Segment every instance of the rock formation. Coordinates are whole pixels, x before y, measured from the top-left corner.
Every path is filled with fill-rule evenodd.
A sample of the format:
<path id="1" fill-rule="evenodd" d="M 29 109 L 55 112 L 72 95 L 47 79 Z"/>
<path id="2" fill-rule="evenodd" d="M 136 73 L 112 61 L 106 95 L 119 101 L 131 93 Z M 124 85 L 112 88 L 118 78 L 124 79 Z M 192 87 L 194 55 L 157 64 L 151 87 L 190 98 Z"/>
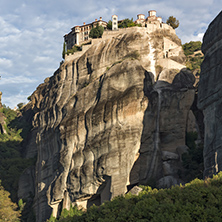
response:
<path id="1" fill-rule="evenodd" d="M 141 137 L 141 144 L 139 152 L 139 157 L 135 163 L 131 173 L 131 184 L 151 184 L 159 188 L 170 187 L 175 184 L 183 183 L 177 172 L 182 170 L 181 159 L 182 153 L 186 152 L 188 148 L 185 145 L 185 134 L 187 130 L 187 125 L 190 108 L 194 100 L 194 89 L 193 85 L 195 81 L 195 78 L 192 73 L 184 69 L 175 76 L 172 84 L 165 82 L 157 81 L 150 90 L 145 91 L 145 95 L 148 97 L 149 103 L 144 115 L 143 126 L 143 131 Z"/>
<path id="2" fill-rule="evenodd" d="M 184 69 L 178 70 L 183 67 L 184 57 L 178 36 L 164 32 L 148 33 L 145 28 L 132 28 L 131 30 L 108 39 L 99 41 L 78 57 L 66 59 L 53 76 L 45 80 L 31 96 L 31 101 L 28 106 L 34 112 L 32 133 L 27 146 L 27 157 L 32 157 L 37 154 L 35 181 L 35 191 L 29 191 L 35 193 L 34 206 L 38 221 L 43 221 L 50 217 L 51 213 L 56 216 L 61 208 L 69 208 L 71 203 L 87 207 L 93 204 L 100 204 L 118 195 L 126 193 L 130 188 L 137 184 L 150 184 L 153 180 L 158 187 L 168 187 L 182 181 L 177 172 L 182 169 L 181 162 L 181 155 L 187 148 L 185 144 L 185 133 L 187 129 L 190 110 L 194 97 L 194 90 L 192 86 L 195 80 L 191 73 Z M 165 57 L 164 42 L 178 45 L 177 50 Z M 19 186 L 21 198 L 23 196 L 29 179 L 22 179 Z M 26 171 L 23 178 L 33 175 L 32 171 Z M 171 64 L 173 68 L 169 68 Z"/>
<path id="3" fill-rule="evenodd" d="M 204 165 L 205 167 L 204 176 L 211 176 L 216 173 L 222 170 L 222 126 L 221 124 L 222 118 L 220 114 L 221 110 L 222 100 L 222 76 L 221 78 L 222 70 L 222 26 L 221 27 L 222 19 L 222 11 L 213 21 L 212 21 L 207 30 L 204 36 L 203 41 L 202 50 L 205 55 L 205 58 L 202 64 L 200 77 L 198 97 L 198 104 L 199 108 L 203 110 L 204 116 L 205 131 L 204 142 Z"/>
<path id="4" fill-rule="evenodd" d="M 5 121 L 6 117 L 5 116 L 1 111 L 0 113 L 0 134 L 7 134 L 7 132 L 4 126 L 6 124 Z M 1 100 L 2 94 L 1 90 L 0 93 L 0 109 L 3 107 L 2 104 Z"/>

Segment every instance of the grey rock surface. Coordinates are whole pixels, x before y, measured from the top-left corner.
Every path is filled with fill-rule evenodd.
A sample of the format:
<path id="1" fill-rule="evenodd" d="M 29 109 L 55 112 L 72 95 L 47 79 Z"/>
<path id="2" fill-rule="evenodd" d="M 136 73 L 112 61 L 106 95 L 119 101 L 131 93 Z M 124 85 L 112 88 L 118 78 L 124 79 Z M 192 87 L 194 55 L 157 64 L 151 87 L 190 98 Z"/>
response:
<path id="1" fill-rule="evenodd" d="M 198 106 L 202 111 L 203 109 L 205 130 L 204 141 L 204 164 L 205 168 L 204 172 L 204 176 L 211 176 L 216 173 L 222 170 L 222 123 L 221 125 L 222 119 L 221 113 L 222 103 L 222 59 L 221 61 L 222 55 L 222 12 L 220 12 L 218 16 L 212 21 L 207 30 L 204 36 L 203 41 L 202 50 L 205 55 L 201 68 L 198 96 Z"/>

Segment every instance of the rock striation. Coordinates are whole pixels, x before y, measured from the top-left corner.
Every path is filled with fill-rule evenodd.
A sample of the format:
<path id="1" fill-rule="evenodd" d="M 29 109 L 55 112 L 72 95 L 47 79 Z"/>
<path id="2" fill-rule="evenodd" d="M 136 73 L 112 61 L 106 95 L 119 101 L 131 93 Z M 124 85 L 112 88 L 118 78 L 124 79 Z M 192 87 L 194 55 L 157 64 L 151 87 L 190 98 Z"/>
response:
<path id="1" fill-rule="evenodd" d="M 195 79 L 191 73 L 185 69 L 179 70 L 174 67 L 184 67 L 184 57 L 178 36 L 166 32 L 148 33 L 145 28 L 131 30 L 108 39 L 99 41 L 78 57 L 66 59 L 52 77 L 46 79 L 31 96 L 31 101 L 28 106 L 34 116 L 32 122 L 33 128 L 27 145 L 26 156 L 31 157 L 37 155 L 37 162 L 35 168 L 35 190 L 28 191 L 35 194 L 34 201 L 34 207 L 37 217 L 37 221 L 44 221 L 52 215 L 57 216 L 61 208 L 69 208 L 72 203 L 86 208 L 94 204 L 100 204 L 118 195 L 125 193 L 137 184 L 151 184 L 153 180 L 158 187 L 167 187 L 182 182 L 177 170 L 182 170 L 181 159 L 181 154 L 186 151 L 185 140 L 185 134 L 187 129 L 190 109 L 194 99 L 194 91 L 193 84 Z M 173 59 L 171 63 L 169 56 L 163 60 L 164 54 L 164 42 L 178 44 L 177 53 L 172 55 Z M 19 186 L 21 198 L 27 186 L 28 176 L 33 177 L 33 171 L 27 170 L 21 180 Z M 173 64 L 173 68 L 167 68 L 170 64 Z M 166 76 L 170 76 L 169 81 Z"/>
<path id="2" fill-rule="evenodd" d="M 205 57 L 201 67 L 201 72 L 200 77 L 198 97 L 198 106 L 202 111 L 203 109 L 205 130 L 204 141 L 204 165 L 205 167 L 204 176 L 211 176 L 216 173 L 222 170 L 222 141 L 221 137 L 222 133 L 222 129 L 221 122 L 222 120 L 220 112 L 221 112 L 222 100 L 222 76 L 221 78 L 222 70 L 222 63 L 221 59 L 222 55 L 222 12 L 220 12 L 218 16 L 212 21 L 207 30 L 204 36 L 203 41 L 202 50 L 205 55 Z"/>

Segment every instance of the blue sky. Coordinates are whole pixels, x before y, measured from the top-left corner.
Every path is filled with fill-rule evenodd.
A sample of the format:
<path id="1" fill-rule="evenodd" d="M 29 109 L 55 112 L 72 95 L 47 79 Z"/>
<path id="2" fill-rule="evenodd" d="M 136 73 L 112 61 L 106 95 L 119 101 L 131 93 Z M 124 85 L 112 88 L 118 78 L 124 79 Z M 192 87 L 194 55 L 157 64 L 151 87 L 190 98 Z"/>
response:
<path id="1" fill-rule="evenodd" d="M 0 89 L 3 93 L 2 99 L 2 103 L 13 108 L 20 102 L 27 103 L 27 98 L 36 88 L 39 84 L 43 83 L 45 78 L 53 75 L 54 71 L 58 68 L 62 58 L 63 36 L 70 31 L 73 26 L 83 24 L 83 22 L 89 23 L 102 16 L 105 21 L 110 20 L 113 14 L 117 14 L 119 19 L 130 18 L 136 19 L 137 14 L 143 13 L 147 16 L 149 10 L 156 10 L 158 16 L 162 16 L 164 23 L 169 16 L 173 15 L 179 20 L 180 25 L 176 32 L 183 44 L 190 41 L 202 40 L 203 33 L 205 32 L 209 24 L 222 9 L 222 0 L 170 0 L 166 1 L 142 0 L 122 0 L 116 1 L 84 0 L 80 1 L 72 0 L 0 0 L 0 77 Z"/>

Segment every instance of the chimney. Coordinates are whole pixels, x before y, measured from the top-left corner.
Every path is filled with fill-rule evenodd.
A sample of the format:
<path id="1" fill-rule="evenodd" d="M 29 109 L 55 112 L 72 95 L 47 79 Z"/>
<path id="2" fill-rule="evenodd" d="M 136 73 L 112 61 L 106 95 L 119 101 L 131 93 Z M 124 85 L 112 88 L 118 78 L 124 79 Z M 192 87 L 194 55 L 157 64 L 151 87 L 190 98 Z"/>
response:
<path id="1" fill-rule="evenodd" d="M 83 22 L 83 25 L 85 25 L 85 22 Z"/>
<path id="2" fill-rule="evenodd" d="M 102 17 L 100 17 L 100 22 L 102 19 Z"/>
<path id="3" fill-rule="evenodd" d="M 97 19 L 94 20 L 97 21 Z"/>

